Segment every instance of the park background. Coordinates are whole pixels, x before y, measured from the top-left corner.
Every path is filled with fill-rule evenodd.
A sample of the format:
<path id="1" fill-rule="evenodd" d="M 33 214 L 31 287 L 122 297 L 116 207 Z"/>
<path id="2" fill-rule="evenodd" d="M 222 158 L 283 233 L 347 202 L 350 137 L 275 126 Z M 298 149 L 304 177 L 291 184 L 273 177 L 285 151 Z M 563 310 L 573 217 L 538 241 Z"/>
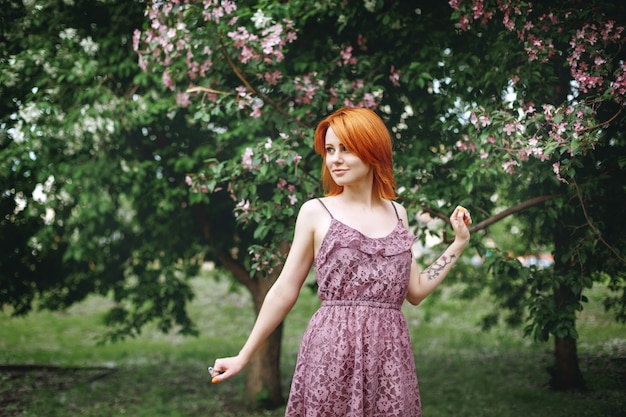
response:
<path id="1" fill-rule="evenodd" d="M 317 304 L 312 277 L 290 318 L 271 336 L 241 377 L 227 384 L 210 385 L 206 369 L 215 357 L 235 353 L 243 342 L 264 295 L 280 271 L 300 203 L 321 194 L 319 179 L 320 160 L 311 147 L 314 124 L 334 109 L 345 105 L 375 108 L 392 131 L 399 199 L 413 217 L 420 265 L 427 265 L 451 237 L 446 218 L 457 203 L 472 210 L 472 246 L 439 291 L 416 309 L 407 308 L 426 413 L 431 416 L 529 415 L 624 416 L 625 218 L 624 106 L 626 102 L 625 11 L 620 1 L 521 2 L 505 1 L 396 2 L 392 1 L 206 1 L 24 0 L 4 4 L 0 13 L 0 207 L 0 283 L 1 413 L 8 415 L 281 415 L 300 335 Z"/>

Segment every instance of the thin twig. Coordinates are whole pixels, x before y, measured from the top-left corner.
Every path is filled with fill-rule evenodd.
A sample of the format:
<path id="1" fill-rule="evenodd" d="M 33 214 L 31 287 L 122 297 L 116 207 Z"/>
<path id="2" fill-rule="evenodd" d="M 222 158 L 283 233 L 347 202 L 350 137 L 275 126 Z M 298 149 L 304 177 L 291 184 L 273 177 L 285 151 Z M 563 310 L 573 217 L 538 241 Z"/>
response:
<path id="1" fill-rule="evenodd" d="M 240 70 L 235 63 L 228 54 L 225 46 L 220 35 L 219 39 L 220 43 L 220 49 L 222 54 L 237 77 L 243 82 L 246 87 L 251 93 L 261 97 L 262 100 L 267 103 L 279 113 L 286 118 L 294 120 L 300 127 L 309 129 L 311 127 L 309 126 L 298 119 L 293 117 L 275 102 L 268 96 L 260 92 L 251 85 Z"/>
<path id="2" fill-rule="evenodd" d="M 186 90 L 187 93 L 195 93 L 200 91 L 208 93 L 219 94 L 226 95 L 230 95 L 234 94 L 234 93 L 217 90 L 210 88 L 199 86 L 195 86 L 197 87 L 193 87 Z"/>
<path id="3" fill-rule="evenodd" d="M 577 196 L 580 203 L 583 214 L 587 223 L 591 229 L 598 238 L 615 256 L 618 259 L 623 263 L 626 263 L 626 260 L 622 257 L 620 255 L 602 236 L 601 233 L 595 226 L 589 217 L 586 208 L 579 186 L 574 178 L 573 180 L 573 184 L 576 190 Z"/>
<path id="4" fill-rule="evenodd" d="M 609 124 L 619 116 L 623 109 L 623 107 L 620 107 L 617 113 L 607 120 L 598 124 L 594 126 L 587 127 L 580 130 L 579 132 L 583 132 L 596 129 Z"/>

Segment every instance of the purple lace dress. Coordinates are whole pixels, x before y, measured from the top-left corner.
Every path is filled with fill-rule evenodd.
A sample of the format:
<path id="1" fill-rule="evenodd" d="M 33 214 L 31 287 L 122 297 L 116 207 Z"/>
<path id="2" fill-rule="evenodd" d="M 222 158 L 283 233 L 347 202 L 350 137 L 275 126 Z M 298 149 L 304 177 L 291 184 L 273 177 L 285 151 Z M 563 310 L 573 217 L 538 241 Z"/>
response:
<path id="1" fill-rule="evenodd" d="M 395 228 L 387 237 L 371 238 L 335 219 L 331 213 L 331 224 L 314 262 L 322 305 L 312 318 L 302 340 L 285 417 L 383 417 L 421 417 L 421 406 L 412 348 L 405 318 L 400 309 L 407 293 L 412 259 L 411 248 L 415 238 L 403 225 L 399 218 Z"/>

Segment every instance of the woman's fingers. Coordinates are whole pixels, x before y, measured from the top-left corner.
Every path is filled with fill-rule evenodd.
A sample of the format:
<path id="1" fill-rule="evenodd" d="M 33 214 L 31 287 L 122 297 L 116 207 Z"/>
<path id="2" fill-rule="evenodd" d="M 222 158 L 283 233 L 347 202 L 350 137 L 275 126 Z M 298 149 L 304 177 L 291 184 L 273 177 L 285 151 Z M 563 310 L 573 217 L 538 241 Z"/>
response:
<path id="1" fill-rule="evenodd" d="M 466 226 L 469 226 L 472 222 L 471 216 L 469 211 L 468 210 L 461 206 L 458 207 L 458 212 Z"/>

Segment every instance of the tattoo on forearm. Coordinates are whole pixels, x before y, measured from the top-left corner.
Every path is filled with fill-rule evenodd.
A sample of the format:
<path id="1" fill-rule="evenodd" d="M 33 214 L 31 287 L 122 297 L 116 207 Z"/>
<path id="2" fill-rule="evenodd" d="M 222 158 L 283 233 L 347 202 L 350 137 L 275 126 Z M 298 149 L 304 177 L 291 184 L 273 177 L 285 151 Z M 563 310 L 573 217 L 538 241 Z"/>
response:
<path id="1" fill-rule="evenodd" d="M 424 271 L 428 278 L 428 280 L 434 280 L 438 278 L 447 265 L 451 264 L 456 255 L 452 254 L 449 258 L 444 255 Z"/>

